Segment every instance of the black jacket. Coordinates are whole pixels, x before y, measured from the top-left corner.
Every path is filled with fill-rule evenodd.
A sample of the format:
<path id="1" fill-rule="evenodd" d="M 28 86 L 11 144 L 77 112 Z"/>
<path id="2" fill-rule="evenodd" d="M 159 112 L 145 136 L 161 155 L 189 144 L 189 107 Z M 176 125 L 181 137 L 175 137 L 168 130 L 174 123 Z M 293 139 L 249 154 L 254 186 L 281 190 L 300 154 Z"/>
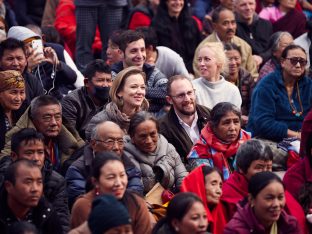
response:
<path id="1" fill-rule="evenodd" d="M 68 206 L 68 199 L 66 189 L 66 182 L 63 176 L 56 172 L 52 170 L 52 164 L 46 159 L 42 172 L 44 180 L 44 195 L 47 201 L 52 204 L 54 209 L 58 216 L 63 229 L 66 234 L 69 230 L 69 220 L 70 216 Z M 4 156 L 0 161 L 0 184 L 2 184 L 1 181 L 3 181 L 3 176 L 6 170 L 12 162 L 11 156 Z"/>

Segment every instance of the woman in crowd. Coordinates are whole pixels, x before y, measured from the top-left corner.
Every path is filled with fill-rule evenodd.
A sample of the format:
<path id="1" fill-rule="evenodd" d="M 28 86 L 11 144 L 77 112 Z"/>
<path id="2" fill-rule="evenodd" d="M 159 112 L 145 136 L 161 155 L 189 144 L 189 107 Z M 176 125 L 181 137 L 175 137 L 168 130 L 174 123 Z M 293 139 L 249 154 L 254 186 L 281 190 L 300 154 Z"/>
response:
<path id="1" fill-rule="evenodd" d="M 157 120 L 149 112 L 139 112 L 133 116 L 130 122 L 129 130 L 128 132 L 132 140 L 125 144 L 124 152 L 132 161 L 142 172 L 142 176 L 144 189 L 144 193 L 149 192 L 158 181 L 165 189 L 169 189 L 174 192 L 179 191 L 180 186 L 184 177 L 188 174 L 183 163 L 179 155 L 172 144 L 168 143 L 165 137 L 159 134 L 159 126 Z"/>
<path id="2" fill-rule="evenodd" d="M 6 132 L 12 128 L 18 120 L 25 110 L 25 109 L 22 105 L 26 97 L 25 92 L 25 84 L 24 79 L 20 73 L 21 72 L 10 70 L 5 71 L 1 71 L 0 74 L 0 127 L 1 131 L 0 140 L 0 150 L 2 150 L 4 146 L 5 142 L 5 136 Z"/>
<path id="3" fill-rule="evenodd" d="M 148 110 L 148 102 L 145 97 L 146 91 L 146 77 L 145 73 L 141 71 L 138 67 L 129 67 L 119 72 L 110 89 L 109 94 L 112 102 L 108 103 L 104 109 L 92 118 L 86 130 L 86 137 L 89 138 L 92 130 L 95 126 L 97 124 L 106 120 L 112 121 L 116 123 L 126 132 L 128 131 L 130 120 L 134 114 L 142 110 Z"/>
<path id="4" fill-rule="evenodd" d="M 151 225 L 149 213 L 145 201 L 137 195 L 127 192 L 126 189 L 128 181 L 124 166 L 120 158 L 115 154 L 111 152 L 102 152 L 96 154 L 92 163 L 92 175 L 93 189 L 84 195 L 78 198 L 74 204 L 72 209 L 71 224 L 71 228 L 77 227 L 87 220 L 91 210 L 91 205 L 93 200 L 100 195 L 107 194 L 113 195 L 127 208 L 130 215 L 132 227 L 134 233 L 151 233 Z"/>
<path id="5" fill-rule="evenodd" d="M 233 169 L 234 157 L 240 145 L 241 144 L 250 139 L 249 134 L 241 128 L 241 111 L 231 103 L 223 102 L 218 104 L 211 110 L 209 123 L 201 130 L 200 138 L 190 151 L 188 158 L 191 167 L 194 168 L 201 164 L 205 164 L 213 167 L 217 167 L 222 172 L 224 180 L 228 179 Z"/>
<path id="6" fill-rule="evenodd" d="M 241 66 L 242 57 L 240 48 L 234 43 L 226 43 L 224 46 L 225 51 L 228 61 L 228 65 L 229 69 L 225 76 L 225 79 L 238 87 L 242 98 L 242 104 L 241 108 L 243 125 L 247 125 L 250 106 L 252 90 L 254 85 L 254 81 L 249 72 L 243 68 Z"/>
<path id="7" fill-rule="evenodd" d="M 271 53 L 271 58 L 262 66 L 259 73 L 259 77 L 258 82 L 264 77 L 270 73 L 274 72 L 279 66 L 280 68 L 280 63 L 281 55 L 284 49 L 289 45 L 293 43 L 293 38 L 290 33 L 283 31 L 278 31 L 273 34 L 270 38 L 268 48 L 270 55 Z"/>
<path id="8" fill-rule="evenodd" d="M 280 178 L 272 172 L 259 172 L 253 176 L 250 180 L 248 187 L 249 196 L 248 197 L 248 202 L 243 208 L 238 210 L 225 228 L 224 233 L 239 234 L 250 233 L 250 229 L 255 233 L 290 233 L 294 234 L 301 233 L 298 223 L 295 217 L 286 214 L 284 210 L 285 202 L 285 192 L 283 184 Z"/>
<path id="9" fill-rule="evenodd" d="M 272 23 L 273 29 L 274 32 L 281 31 L 288 31 L 295 39 L 301 35 L 306 32 L 306 16 L 299 10 L 295 9 L 297 0 L 279 0 L 277 5 L 271 7 L 267 7 L 263 8 L 259 14 L 259 17 L 268 20 Z"/>
<path id="10" fill-rule="evenodd" d="M 220 203 L 220 198 L 222 194 L 222 177 L 221 173 L 219 169 L 203 165 L 193 170 L 183 181 L 181 188 L 181 192 L 190 192 L 194 193 L 202 199 L 207 215 L 208 224 L 208 231 L 214 234 L 223 233 L 223 230 L 226 223 L 227 222 L 223 207 L 223 204 Z"/>
<path id="11" fill-rule="evenodd" d="M 160 0 L 157 12 L 152 22 L 152 26 L 155 28 L 158 38 L 160 46 L 164 46 L 168 47 L 176 52 L 181 55 L 187 68 L 189 72 L 192 72 L 192 61 L 196 47 L 200 43 L 201 39 L 201 34 L 196 21 L 192 18 L 185 0 Z"/>
<path id="12" fill-rule="evenodd" d="M 202 233 L 206 233 L 207 228 L 208 224 L 206 211 L 202 200 L 193 193 L 179 193 L 171 200 L 168 206 L 166 216 L 161 220 L 157 223 L 153 230 L 152 234 L 181 234 Z"/>
<path id="13" fill-rule="evenodd" d="M 225 71 L 227 67 L 227 60 L 222 43 L 218 42 L 214 43 L 205 43 L 199 47 L 198 52 L 197 62 L 201 77 L 192 81 L 193 85 L 196 90 L 196 99 L 198 104 L 203 105 L 211 109 L 219 102 L 230 102 L 240 108 L 242 103 L 242 99 L 238 89 L 236 86 L 225 80 L 224 76 L 220 76 L 221 72 Z"/>

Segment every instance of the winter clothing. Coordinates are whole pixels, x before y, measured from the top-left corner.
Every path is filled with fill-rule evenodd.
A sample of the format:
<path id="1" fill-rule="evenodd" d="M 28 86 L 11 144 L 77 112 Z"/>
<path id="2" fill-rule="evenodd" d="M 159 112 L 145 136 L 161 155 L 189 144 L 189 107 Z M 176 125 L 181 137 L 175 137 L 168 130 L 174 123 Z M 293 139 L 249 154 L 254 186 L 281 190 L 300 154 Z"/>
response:
<path id="1" fill-rule="evenodd" d="M 227 219 L 224 212 L 224 208 L 222 203 L 220 202 L 212 209 L 211 209 L 207 206 L 209 205 L 207 201 L 205 185 L 204 177 L 202 169 L 203 165 L 201 165 L 192 171 L 189 175 L 185 177 L 182 183 L 181 190 L 183 192 L 192 192 L 196 194 L 202 200 L 206 210 L 208 222 L 209 223 L 208 227 L 208 231 L 209 231 L 214 234 L 216 234 L 223 233 L 224 227 L 227 222 Z"/>
<path id="2" fill-rule="evenodd" d="M 38 26 L 40 27 L 46 0 L 14 0 L 13 9 L 16 15 L 17 21 L 18 21 L 18 25 L 25 26 L 29 24 L 33 24 Z"/>
<path id="3" fill-rule="evenodd" d="M 281 141 L 282 139 L 287 137 L 287 130 L 299 131 L 301 129 L 302 121 L 312 106 L 312 80 L 304 76 L 297 82 L 299 87 L 300 99 L 302 103 L 303 110 L 301 108 L 298 99 L 296 84 L 293 90 L 292 98 L 297 111 L 302 111 L 302 115 L 298 116 L 292 113 L 292 109 L 289 100 L 284 83 L 282 75 L 282 70 L 278 69 L 261 80 L 255 88 L 252 96 L 252 100 L 247 129 L 252 132 L 252 135 L 275 141 Z"/>
<path id="4" fill-rule="evenodd" d="M 159 120 L 160 133 L 174 146 L 183 161 L 186 161 L 186 157 L 193 145 L 193 143 L 186 132 L 181 125 L 173 107 L 171 107 L 170 111 L 164 116 Z M 197 125 L 200 131 L 207 123 L 210 117 L 210 113 L 209 109 L 201 105 L 196 105 L 196 111 L 198 116 Z"/>
<path id="5" fill-rule="evenodd" d="M 311 109 L 306 116 L 303 122 L 301 131 L 300 148 L 300 156 L 303 157 L 307 155 L 306 150 L 306 143 L 308 139 L 309 135 L 312 131 L 312 109 Z"/>
<path id="6" fill-rule="evenodd" d="M 225 143 L 218 138 L 213 132 L 209 124 L 208 124 L 202 129 L 201 133 L 200 138 L 197 142 L 192 148 L 187 158 L 194 168 L 202 164 L 206 164 L 212 167 L 217 167 L 223 174 L 223 179 L 227 180 L 233 170 L 234 162 L 234 158 L 237 151 L 240 145 L 245 142 L 251 138 L 249 134 L 241 128 L 238 139 L 234 142 L 230 143 Z"/>
<path id="7" fill-rule="evenodd" d="M 272 58 L 267 61 L 261 68 L 259 73 L 259 77 L 257 81 L 258 82 L 263 78 L 269 74 L 273 72 L 280 67 L 280 63 L 272 56 Z"/>
<path id="8" fill-rule="evenodd" d="M 126 29 L 134 30 L 139 27 L 149 27 L 152 21 L 153 15 L 154 15 L 152 10 L 149 7 L 142 4 L 139 4 L 132 8 L 128 14 L 125 26 Z"/>
<path id="9" fill-rule="evenodd" d="M 173 146 L 167 141 L 165 137 L 159 134 L 156 151 L 152 153 L 144 153 L 139 150 L 136 146 L 129 142 L 125 144 L 124 152 L 142 173 L 142 177 L 144 188 L 144 193 L 149 192 L 158 181 L 166 189 L 172 189 L 179 190 L 181 184 L 184 177 L 188 174 L 182 162 L 180 157 Z M 161 170 L 162 177 L 157 174 L 155 168 L 157 171 Z"/>

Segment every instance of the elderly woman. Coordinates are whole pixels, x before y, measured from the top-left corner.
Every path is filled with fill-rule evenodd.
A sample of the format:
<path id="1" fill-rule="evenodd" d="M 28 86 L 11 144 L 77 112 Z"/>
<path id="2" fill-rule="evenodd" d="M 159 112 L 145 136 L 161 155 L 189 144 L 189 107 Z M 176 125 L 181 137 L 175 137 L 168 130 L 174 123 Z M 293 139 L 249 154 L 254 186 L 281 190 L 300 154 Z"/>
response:
<path id="1" fill-rule="evenodd" d="M 151 190 L 158 181 L 165 189 L 169 189 L 175 192 L 179 190 L 181 184 L 184 177 L 188 174 L 183 163 L 182 162 L 180 157 L 173 146 L 159 133 L 159 128 L 157 120 L 152 115 L 147 112 L 139 112 L 133 116 L 130 122 L 129 130 L 128 132 L 131 138 L 131 142 L 126 143 L 124 150 L 125 155 L 129 157 L 136 166 L 136 167 L 140 169 L 142 173 L 144 192 L 147 193 Z"/>
<path id="2" fill-rule="evenodd" d="M 147 110 L 149 105 L 147 99 L 145 98 L 146 90 L 146 76 L 144 72 L 140 69 L 136 67 L 129 67 L 119 72 L 116 78 L 113 83 L 109 93 L 111 100 L 111 102 L 106 105 L 105 109 L 100 112 L 93 117 L 90 122 L 86 130 L 86 135 L 87 139 L 90 139 L 91 132 L 95 125 L 106 120 L 112 121 L 116 123 L 126 132 L 128 131 L 130 120 L 134 114 L 142 110 Z"/>
<path id="3" fill-rule="evenodd" d="M 268 52 L 269 53 L 271 54 L 271 58 L 261 67 L 259 74 L 258 82 L 264 77 L 270 73 L 275 71 L 276 68 L 280 67 L 280 63 L 281 55 L 284 49 L 289 45 L 293 43 L 293 38 L 290 33 L 281 31 L 274 33 L 271 37 L 269 41 Z"/>
<path id="4" fill-rule="evenodd" d="M 227 60 L 224 49 L 222 43 L 219 42 L 215 43 L 205 43 L 199 47 L 198 58 L 197 56 L 198 64 L 198 68 L 200 72 L 201 78 L 196 79 L 192 82 L 196 91 L 196 99 L 198 104 L 203 105 L 211 109 L 219 102 L 229 102 L 234 104 L 239 108 L 241 107 L 242 101 L 238 88 L 234 85 L 226 80 L 221 74 L 227 67 Z"/>
<path id="5" fill-rule="evenodd" d="M 241 111 L 231 103 L 223 102 L 218 104 L 211 110 L 210 117 L 210 122 L 202 129 L 200 138 L 191 150 L 188 156 L 189 162 L 193 168 L 197 167 L 198 165 L 205 164 L 212 167 L 216 167 L 222 172 L 224 180 L 228 179 L 230 174 L 233 170 L 234 158 L 240 144 L 250 139 L 248 133 L 241 129 Z"/>
<path id="6" fill-rule="evenodd" d="M 0 127 L 1 131 L 0 142 L 0 150 L 2 150 L 4 146 L 5 142 L 5 136 L 6 132 L 12 128 L 18 120 L 23 113 L 25 109 L 22 105 L 26 97 L 25 92 L 25 84 L 24 79 L 20 73 L 20 72 L 12 70 L 5 71 L 1 71 L 0 74 Z"/>
<path id="7" fill-rule="evenodd" d="M 296 218 L 287 214 L 284 210 L 285 202 L 285 190 L 282 181 L 278 176 L 271 172 L 259 172 L 251 178 L 248 187 L 249 196 L 248 203 L 244 205 L 242 209 L 239 209 L 231 220 L 226 226 L 224 232 L 226 234 L 230 233 L 233 234 L 237 234 L 250 233 L 250 229 L 255 233 L 302 233 L 299 226 Z"/>
<path id="8" fill-rule="evenodd" d="M 307 23 L 306 17 L 303 13 L 295 8 L 296 4 L 296 0 L 279 0 L 277 6 L 267 7 L 263 8 L 259 14 L 259 17 L 268 20 L 272 23 L 273 29 L 274 32 L 281 31 L 288 31 L 295 39 L 301 35 L 306 32 L 306 21 Z"/>
<path id="9" fill-rule="evenodd" d="M 164 46 L 168 47 L 176 52 L 181 55 L 187 68 L 189 72 L 192 72 L 192 61 L 196 47 L 200 43 L 201 39 L 201 35 L 196 21 L 192 17 L 189 11 L 187 3 L 185 0 L 160 0 L 157 10 L 157 12 L 152 22 L 152 26 L 155 28 L 158 38 L 160 46 Z"/>

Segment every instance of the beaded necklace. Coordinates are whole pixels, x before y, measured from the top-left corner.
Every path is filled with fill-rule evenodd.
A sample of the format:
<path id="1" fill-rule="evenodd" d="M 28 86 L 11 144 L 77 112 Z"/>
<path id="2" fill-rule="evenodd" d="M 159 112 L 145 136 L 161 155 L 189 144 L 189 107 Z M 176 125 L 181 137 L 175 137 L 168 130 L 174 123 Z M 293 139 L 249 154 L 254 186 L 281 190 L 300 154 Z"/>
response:
<path id="1" fill-rule="evenodd" d="M 288 95 L 287 94 L 288 98 L 288 99 L 290 106 L 292 110 L 292 115 L 293 113 L 296 117 L 300 117 L 303 113 L 303 108 L 301 100 L 300 93 L 299 89 L 298 82 L 296 82 L 297 92 L 298 100 L 300 107 L 300 111 L 297 111 L 296 106 L 295 108 L 294 100 Z"/>

